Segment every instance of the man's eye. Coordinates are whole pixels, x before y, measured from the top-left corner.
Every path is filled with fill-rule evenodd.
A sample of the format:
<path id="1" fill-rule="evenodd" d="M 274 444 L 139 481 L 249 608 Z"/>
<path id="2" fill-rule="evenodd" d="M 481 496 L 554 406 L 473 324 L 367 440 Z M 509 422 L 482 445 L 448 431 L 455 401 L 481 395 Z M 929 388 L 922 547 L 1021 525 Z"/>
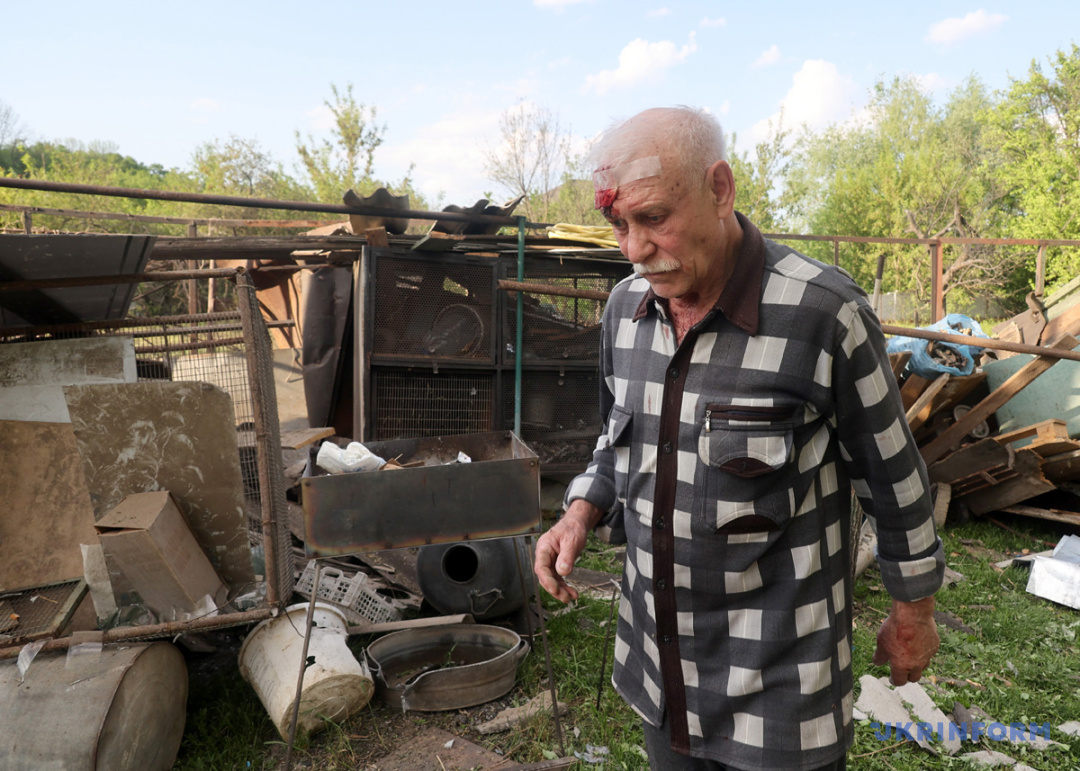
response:
<path id="1" fill-rule="evenodd" d="M 664 215 L 652 215 L 647 218 L 648 224 L 652 225 L 656 225 L 661 224 L 664 220 Z"/>

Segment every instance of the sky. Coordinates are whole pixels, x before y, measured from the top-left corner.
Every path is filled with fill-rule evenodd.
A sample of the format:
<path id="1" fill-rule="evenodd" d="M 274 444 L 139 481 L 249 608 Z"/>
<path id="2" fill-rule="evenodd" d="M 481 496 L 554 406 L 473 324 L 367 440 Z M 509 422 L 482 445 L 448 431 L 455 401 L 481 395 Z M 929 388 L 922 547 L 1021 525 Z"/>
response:
<path id="1" fill-rule="evenodd" d="M 429 198 L 466 206 L 491 191 L 497 201 L 509 197 L 484 174 L 484 155 L 498 147 L 500 116 L 520 104 L 551 110 L 581 145 L 613 121 L 649 107 L 686 104 L 712 111 L 744 152 L 766 136 L 783 109 L 785 126 L 819 128 L 857 116 L 876 81 L 911 74 L 940 100 L 972 74 L 997 91 L 1026 76 L 1032 63 L 1080 41 L 1080 2 L 1028 0 L 866 2 L 729 2 L 602 0 L 510 0 L 500 3 L 466 1 L 250 3 L 73 2 L 54 0 L 36 23 L 22 22 L 0 35 L 0 96 L 35 139 L 105 141 L 143 163 L 185 168 L 200 144 L 233 136 L 252 140 L 297 175 L 296 135 L 329 138 L 331 85 L 353 85 L 356 100 L 375 107 L 386 134 L 375 155 L 375 177 L 399 181 L 412 165 L 414 185 Z M 14 18 L 15 0 L 0 0 L 0 17 Z"/>

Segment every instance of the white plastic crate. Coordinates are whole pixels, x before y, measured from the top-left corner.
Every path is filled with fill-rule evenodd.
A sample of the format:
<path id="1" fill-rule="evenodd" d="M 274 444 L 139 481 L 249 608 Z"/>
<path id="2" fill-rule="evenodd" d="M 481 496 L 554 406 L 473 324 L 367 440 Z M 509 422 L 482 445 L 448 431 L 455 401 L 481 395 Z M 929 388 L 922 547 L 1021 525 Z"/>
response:
<path id="1" fill-rule="evenodd" d="M 350 577 L 337 568 L 324 567 L 321 571 L 317 598 L 334 604 L 343 608 L 352 623 L 379 623 L 400 620 L 401 616 L 400 611 L 390 602 L 381 597 L 368 584 L 366 575 L 359 572 Z M 315 575 L 315 560 L 308 563 L 296 584 L 294 591 L 310 599 Z"/>

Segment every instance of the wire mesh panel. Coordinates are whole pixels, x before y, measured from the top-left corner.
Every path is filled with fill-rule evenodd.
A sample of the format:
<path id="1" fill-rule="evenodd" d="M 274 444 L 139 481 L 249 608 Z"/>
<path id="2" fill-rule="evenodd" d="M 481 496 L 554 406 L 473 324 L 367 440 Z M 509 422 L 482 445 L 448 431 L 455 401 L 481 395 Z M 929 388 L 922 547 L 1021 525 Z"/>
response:
<path id="1" fill-rule="evenodd" d="M 438 372 L 392 368 L 372 368 L 372 383 L 374 440 L 451 435 L 495 430 L 493 416 L 493 374 L 489 372 Z"/>
<path id="2" fill-rule="evenodd" d="M 493 361 L 492 308 L 493 267 L 429 258 L 379 257 L 376 264 L 372 354 L 416 359 L 447 358 L 481 361 Z"/>
<path id="3" fill-rule="evenodd" d="M 588 463 L 600 431 L 598 376 L 596 370 L 578 370 L 561 371 L 524 370 L 522 378 L 521 439 L 537 454 L 545 467 L 559 466 L 579 468 Z M 509 378 L 503 397 L 503 428 L 513 428 L 515 403 L 513 380 Z"/>
<path id="4" fill-rule="evenodd" d="M 600 338 L 600 324 L 605 301 L 580 298 L 526 293 L 524 297 L 523 356 L 524 361 L 558 361 L 596 363 L 598 359 Z M 525 281 L 567 288 L 603 291 L 608 292 L 627 273 L 624 267 L 616 265 L 604 272 L 590 272 L 579 274 L 550 275 L 539 272 L 526 276 Z M 503 353 L 505 362 L 512 363 L 514 358 L 513 343 L 516 338 L 516 301 L 510 300 L 505 305 L 504 320 L 505 338 L 508 342 Z"/>

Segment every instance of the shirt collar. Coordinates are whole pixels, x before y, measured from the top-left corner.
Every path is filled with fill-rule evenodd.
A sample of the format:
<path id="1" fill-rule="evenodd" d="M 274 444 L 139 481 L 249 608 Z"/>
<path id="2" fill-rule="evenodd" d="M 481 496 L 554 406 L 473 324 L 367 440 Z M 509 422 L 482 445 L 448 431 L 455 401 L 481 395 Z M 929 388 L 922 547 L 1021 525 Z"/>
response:
<path id="1" fill-rule="evenodd" d="M 737 211 L 735 215 L 743 233 L 742 241 L 736 257 L 736 265 L 713 309 L 722 312 L 727 319 L 751 336 L 757 334 L 759 322 L 759 307 L 765 259 L 765 245 L 764 238 L 757 227 Z M 650 286 L 637 309 L 632 321 L 637 321 L 646 316 L 655 303 L 666 306 L 666 300 L 655 295 Z"/>

